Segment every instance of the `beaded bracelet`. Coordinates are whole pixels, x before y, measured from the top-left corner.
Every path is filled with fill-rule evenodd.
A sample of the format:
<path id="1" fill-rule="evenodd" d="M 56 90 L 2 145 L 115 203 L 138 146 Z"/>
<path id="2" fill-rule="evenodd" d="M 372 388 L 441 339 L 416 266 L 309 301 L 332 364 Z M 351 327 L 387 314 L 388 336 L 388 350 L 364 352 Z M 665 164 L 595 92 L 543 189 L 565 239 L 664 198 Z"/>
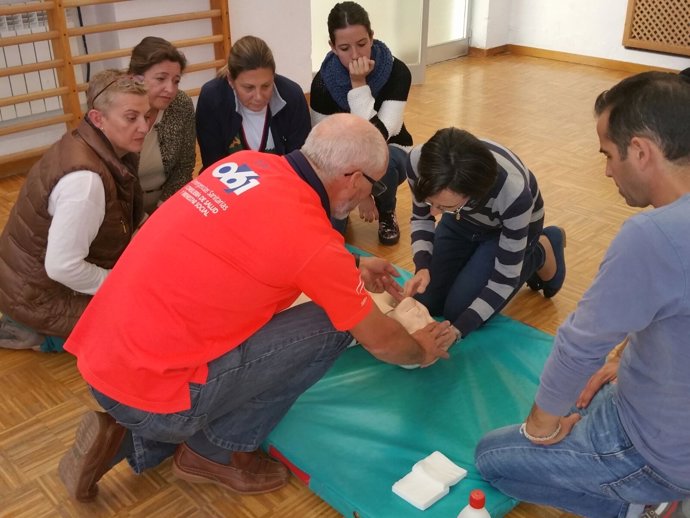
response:
<path id="1" fill-rule="evenodd" d="M 533 442 L 546 442 L 551 440 L 558 436 L 561 430 L 561 426 L 560 421 L 556 428 L 550 435 L 538 437 L 539 436 L 533 436 L 527 432 L 526 427 L 526 423 L 522 423 L 519 429 L 520 433 L 529 440 Z"/>

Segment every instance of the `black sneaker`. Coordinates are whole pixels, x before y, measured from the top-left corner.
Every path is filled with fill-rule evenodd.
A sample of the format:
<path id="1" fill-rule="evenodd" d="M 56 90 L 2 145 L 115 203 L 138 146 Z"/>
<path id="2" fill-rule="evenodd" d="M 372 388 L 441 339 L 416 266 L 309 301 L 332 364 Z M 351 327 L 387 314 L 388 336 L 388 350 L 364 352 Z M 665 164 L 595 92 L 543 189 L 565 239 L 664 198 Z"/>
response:
<path id="1" fill-rule="evenodd" d="M 543 282 L 538 276 L 536 272 L 534 273 L 527 279 L 526 283 L 529 287 L 531 289 L 534 291 L 539 291 L 544 288 L 543 287 Z"/>
<path id="2" fill-rule="evenodd" d="M 393 245 L 397 244 L 400 238 L 400 232 L 395 212 L 391 211 L 392 212 L 386 212 L 379 214 L 379 224 L 378 235 L 380 243 L 384 245 Z"/>
<path id="3" fill-rule="evenodd" d="M 557 294 L 562 287 L 565 279 L 566 271 L 566 267 L 564 253 L 564 249 L 566 246 L 566 234 L 563 228 L 554 226 L 550 226 L 543 229 L 542 233 L 547 237 L 551 244 L 555 257 L 557 268 L 553 278 L 547 281 L 542 281 L 543 294 L 545 298 L 550 298 Z"/>

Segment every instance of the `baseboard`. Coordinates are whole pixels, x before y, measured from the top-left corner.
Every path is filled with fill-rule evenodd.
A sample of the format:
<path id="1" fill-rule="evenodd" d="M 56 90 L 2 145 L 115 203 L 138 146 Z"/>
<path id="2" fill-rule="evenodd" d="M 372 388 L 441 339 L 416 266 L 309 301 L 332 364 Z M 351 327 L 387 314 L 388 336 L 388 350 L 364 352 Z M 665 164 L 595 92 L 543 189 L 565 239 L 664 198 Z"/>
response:
<path id="1" fill-rule="evenodd" d="M 470 47 L 468 53 L 469 57 L 488 57 L 509 52 L 509 45 L 503 45 L 501 46 L 487 49 L 483 49 L 475 47 Z"/>
<path id="2" fill-rule="evenodd" d="M 653 70 L 672 72 L 678 72 L 675 70 L 653 66 L 595 57 L 530 47 L 515 45 L 507 45 L 509 54 L 534 57 L 591 66 L 613 70 L 618 70 L 633 73 L 638 73 Z"/>
<path id="3" fill-rule="evenodd" d="M 637 73 L 651 70 L 655 70 L 669 72 L 677 72 L 677 70 L 621 61 L 576 54 L 517 45 L 508 44 L 492 48 L 484 49 L 470 46 L 468 55 L 471 57 L 488 57 L 500 54 L 509 53 L 515 55 L 534 57 L 591 66 L 613 70 L 618 70 L 633 73 Z"/>
<path id="4" fill-rule="evenodd" d="M 41 146 L 43 147 L 36 148 L 26 151 L 0 156 L 0 178 L 26 174 L 33 165 L 33 164 L 37 162 L 50 146 Z"/>

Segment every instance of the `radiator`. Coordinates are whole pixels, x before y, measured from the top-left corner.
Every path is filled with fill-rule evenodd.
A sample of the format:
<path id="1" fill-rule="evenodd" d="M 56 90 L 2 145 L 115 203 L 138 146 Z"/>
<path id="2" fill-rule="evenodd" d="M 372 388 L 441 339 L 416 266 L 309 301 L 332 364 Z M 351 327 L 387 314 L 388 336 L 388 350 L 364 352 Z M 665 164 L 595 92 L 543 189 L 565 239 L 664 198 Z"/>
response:
<path id="1" fill-rule="evenodd" d="M 44 70 L 6 77 L 0 77 L 0 99 L 57 87 L 58 78 L 54 69 Z M 0 47 L 0 68 L 36 63 L 53 59 L 53 54 L 50 42 L 48 40 Z M 0 38 L 48 31 L 46 11 L 33 12 L 0 16 Z M 17 122 L 21 119 L 63 109 L 60 97 L 53 97 L 0 107 L 0 121 L 12 121 Z M 75 9 L 68 9 L 68 26 L 74 26 L 78 18 Z M 71 44 L 78 52 L 81 43 L 75 39 Z M 0 5 L 9 5 L 22 3 L 0 0 Z M 75 67 L 75 73 L 79 79 L 81 75 L 80 67 Z"/>

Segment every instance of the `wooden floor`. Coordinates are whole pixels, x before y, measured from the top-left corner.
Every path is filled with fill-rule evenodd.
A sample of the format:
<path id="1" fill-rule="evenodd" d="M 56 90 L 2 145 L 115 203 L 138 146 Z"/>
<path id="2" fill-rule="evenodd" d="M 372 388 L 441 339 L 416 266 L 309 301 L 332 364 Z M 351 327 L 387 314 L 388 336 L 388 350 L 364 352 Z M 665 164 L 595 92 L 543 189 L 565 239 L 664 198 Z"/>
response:
<path id="1" fill-rule="evenodd" d="M 501 55 L 487 58 L 462 58 L 429 67 L 425 86 L 413 86 L 406 114 L 407 126 L 418 144 L 431 136 L 439 127 L 456 126 L 506 145 L 519 155 L 537 176 L 545 200 L 547 225 L 561 225 L 567 229 L 567 277 L 563 290 L 549 301 L 525 288 L 512 301 L 505 314 L 553 334 L 591 282 L 605 250 L 623 220 L 633 213 L 619 196 L 614 183 L 603 175 L 604 160 L 599 154 L 592 108 L 596 95 L 624 77 L 625 73 L 528 57 Z M 67 496 L 56 474 L 57 462 L 70 445 L 81 415 L 89 408 L 97 408 L 75 368 L 74 358 L 67 354 L 46 354 L 0 350 L 0 517 L 109 516 L 160 517 L 334 517 L 339 515 L 293 477 L 288 487 L 272 494 L 242 498 L 210 485 L 190 485 L 172 476 L 169 461 L 142 476 L 134 476 L 123 462 L 101 480 L 99 499 L 89 505 L 72 502 Z M 396 247 L 378 246 L 375 225 L 362 223 L 354 216 L 348 232 L 349 242 L 411 270 L 412 266 L 409 241 L 410 192 L 405 185 L 399 190 L 398 213 L 404 237 Z M 21 183 L 21 177 L 0 179 L 0 225 L 4 225 Z M 521 503 L 508 518 L 564 518 L 570 516 L 554 509 Z"/>

